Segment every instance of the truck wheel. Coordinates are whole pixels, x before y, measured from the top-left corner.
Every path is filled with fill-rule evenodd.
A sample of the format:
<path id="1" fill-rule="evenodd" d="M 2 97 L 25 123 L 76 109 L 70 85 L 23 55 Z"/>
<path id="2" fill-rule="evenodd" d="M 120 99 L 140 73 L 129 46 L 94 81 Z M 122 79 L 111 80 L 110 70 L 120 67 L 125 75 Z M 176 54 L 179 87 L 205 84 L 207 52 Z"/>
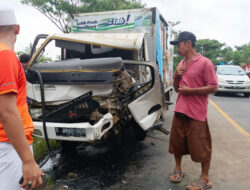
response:
<path id="1" fill-rule="evenodd" d="M 133 129 L 136 140 L 141 141 L 143 141 L 145 138 L 147 134 L 147 131 L 144 131 L 133 119 L 131 122 Z"/>
<path id="2" fill-rule="evenodd" d="M 62 151 L 66 153 L 76 153 L 76 147 L 80 144 L 77 142 L 65 141 L 61 141 L 61 143 Z"/>
<path id="3" fill-rule="evenodd" d="M 249 93 L 244 93 L 244 97 L 249 97 L 250 95 Z"/>

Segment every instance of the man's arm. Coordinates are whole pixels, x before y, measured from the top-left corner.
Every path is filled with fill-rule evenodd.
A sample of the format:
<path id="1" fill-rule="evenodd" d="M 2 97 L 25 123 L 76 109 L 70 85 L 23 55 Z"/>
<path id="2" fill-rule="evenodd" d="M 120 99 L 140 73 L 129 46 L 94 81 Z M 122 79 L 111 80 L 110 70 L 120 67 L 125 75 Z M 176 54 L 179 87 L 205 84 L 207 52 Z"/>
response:
<path id="1" fill-rule="evenodd" d="M 22 167 L 24 181 L 22 185 L 22 187 L 27 187 L 28 180 L 32 182 L 32 188 L 33 188 L 42 184 L 41 174 L 42 176 L 43 174 L 39 167 L 35 161 L 32 153 L 28 144 L 27 140 L 25 136 L 24 130 L 21 118 L 16 105 L 16 94 L 12 93 L 10 93 L 6 94 L 0 95 L 0 119 L 3 127 L 6 133 L 12 144 L 16 150 L 23 164 L 23 169 Z"/>
<path id="2" fill-rule="evenodd" d="M 178 90 L 178 92 L 183 94 L 184 95 L 201 95 L 201 96 L 213 93 L 216 93 L 217 91 L 217 86 L 206 86 L 198 88 L 192 88 L 185 86 L 181 87 Z"/>

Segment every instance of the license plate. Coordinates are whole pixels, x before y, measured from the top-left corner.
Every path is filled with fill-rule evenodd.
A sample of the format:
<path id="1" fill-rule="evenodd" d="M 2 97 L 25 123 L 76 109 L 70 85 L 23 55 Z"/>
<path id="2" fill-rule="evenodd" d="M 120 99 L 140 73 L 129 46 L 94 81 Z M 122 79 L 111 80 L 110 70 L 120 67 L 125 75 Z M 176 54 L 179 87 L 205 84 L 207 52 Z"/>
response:
<path id="1" fill-rule="evenodd" d="M 73 128 L 64 128 L 56 127 L 55 130 L 57 136 L 62 136 L 67 137 L 71 136 L 76 137 L 86 137 L 86 131 L 85 129 Z"/>

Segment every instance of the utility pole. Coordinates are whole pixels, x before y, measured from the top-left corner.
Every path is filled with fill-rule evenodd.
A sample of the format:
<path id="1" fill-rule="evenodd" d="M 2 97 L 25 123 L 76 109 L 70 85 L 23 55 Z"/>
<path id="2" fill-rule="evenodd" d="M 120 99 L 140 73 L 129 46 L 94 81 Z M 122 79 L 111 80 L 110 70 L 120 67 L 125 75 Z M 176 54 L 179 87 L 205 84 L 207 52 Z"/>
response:
<path id="1" fill-rule="evenodd" d="M 203 42 L 201 45 L 201 53 L 203 56 L 204 51 L 203 53 Z"/>

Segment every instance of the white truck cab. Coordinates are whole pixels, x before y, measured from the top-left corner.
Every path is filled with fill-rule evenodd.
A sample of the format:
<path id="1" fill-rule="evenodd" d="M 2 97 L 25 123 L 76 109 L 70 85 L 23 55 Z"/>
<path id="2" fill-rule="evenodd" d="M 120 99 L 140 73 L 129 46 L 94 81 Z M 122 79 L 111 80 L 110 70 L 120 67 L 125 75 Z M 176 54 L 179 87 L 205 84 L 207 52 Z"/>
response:
<path id="1" fill-rule="evenodd" d="M 44 138 L 53 139 L 61 141 L 93 142 L 121 134 L 124 128 L 132 127 L 139 140 L 144 139 L 147 131 L 162 121 L 166 101 L 169 102 L 172 91 L 173 61 L 173 47 L 168 43 L 174 36 L 171 29 L 155 7 L 148 9 L 141 9 L 117 11 L 75 15 L 72 28 L 74 33 L 46 35 L 39 35 L 35 41 L 26 73 L 27 81 L 27 93 L 30 111 L 35 126 L 34 135 Z M 41 38 L 44 43 L 37 47 Z"/>

